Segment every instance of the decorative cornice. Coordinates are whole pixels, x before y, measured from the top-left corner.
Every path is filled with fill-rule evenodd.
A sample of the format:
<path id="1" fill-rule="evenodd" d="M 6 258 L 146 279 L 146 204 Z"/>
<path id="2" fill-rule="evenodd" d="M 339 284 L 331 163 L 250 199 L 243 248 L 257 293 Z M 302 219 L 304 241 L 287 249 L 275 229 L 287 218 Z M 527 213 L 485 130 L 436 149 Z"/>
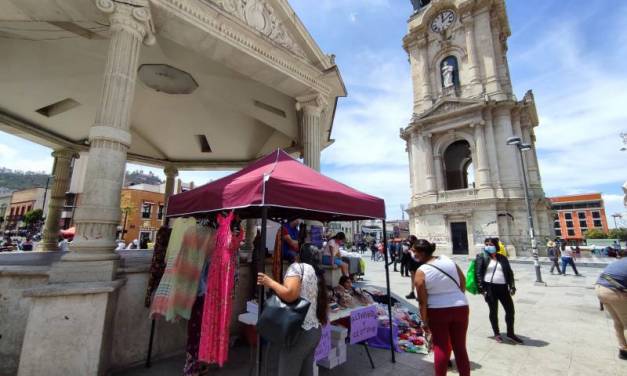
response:
<path id="1" fill-rule="evenodd" d="M 292 62 L 282 56 L 278 53 L 262 46 L 251 38 L 236 30 L 229 26 L 221 19 L 198 7 L 191 2 L 186 0 L 161 0 L 160 4 L 174 14 L 182 16 L 202 29 L 208 29 L 212 32 L 217 34 L 223 39 L 243 50 L 245 50 L 259 59 L 276 65 L 281 68 L 286 73 L 302 81 L 315 90 L 325 95 L 331 94 L 331 89 L 321 80 L 322 74 L 319 70 L 303 59 L 293 55 L 305 69 L 302 69 Z M 184 12 L 182 15 L 178 12 Z"/>
<path id="2" fill-rule="evenodd" d="M 274 9 L 264 0 L 202 0 L 213 3 L 217 5 L 225 11 L 241 20 L 246 24 L 300 57 L 305 57 L 305 53 L 302 49 L 293 39 L 282 23 L 276 15 Z"/>
<path id="3" fill-rule="evenodd" d="M 156 40 L 154 34 L 154 27 L 152 21 L 152 17 L 149 8 L 144 6 L 111 0 L 96 0 L 96 5 L 98 9 L 104 13 L 109 15 L 110 25 L 111 31 L 116 31 L 123 30 L 134 34 L 147 45 L 153 45 Z"/>

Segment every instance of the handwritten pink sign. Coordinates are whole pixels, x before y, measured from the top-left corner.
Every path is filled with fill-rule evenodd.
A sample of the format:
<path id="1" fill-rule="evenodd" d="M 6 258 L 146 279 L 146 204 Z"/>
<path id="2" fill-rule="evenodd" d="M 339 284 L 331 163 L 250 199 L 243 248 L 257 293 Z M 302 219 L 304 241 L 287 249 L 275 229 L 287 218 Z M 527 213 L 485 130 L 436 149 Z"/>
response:
<path id="1" fill-rule="evenodd" d="M 350 344 L 355 344 L 376 336 L 378 327 L 377 314 L 377 310 L 376 306 L 368 306 L 351 312 Z"/>
<path id="2" fill-rule="evenodd" d="M 331 328 L 329 324 L 322 327 L 322 333 L 321 338 L 317 347 L 315 351 L 315 361 L 319 361 L 325 358 L 329 355 L 331 348 Z"/>

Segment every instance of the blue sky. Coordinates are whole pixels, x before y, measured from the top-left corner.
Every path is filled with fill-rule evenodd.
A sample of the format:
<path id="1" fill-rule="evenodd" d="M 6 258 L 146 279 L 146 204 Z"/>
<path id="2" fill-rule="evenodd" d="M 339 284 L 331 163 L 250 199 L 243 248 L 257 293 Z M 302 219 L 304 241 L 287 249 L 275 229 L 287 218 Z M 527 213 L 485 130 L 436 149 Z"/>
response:
<path id="1" fill-rule="evenodd" d="M 534 89 L 541 124 L 536 130 L 541 172 L 545 191 L 548 196 L 582 192 L 603 192 L 608 213 L 623 212 L 621 187 L 627 178 L 627 152 L 620 152 L 620 131 L 627 132 L 627 71 L 624 67 L 627 53 L 627 1 L 611 0 L 509 0 L 507 6 L 511 29 L 508 56 L 515 93 L 521 99 L 526 90 Z M 404 144 L 398 136 L 400 128 L 406 126 L 411 116 L 412 92 L 407 56 L 401 46 L 412 9 L 409 0 L 290 0 L 294 9 L 324 51 L 335 54 L 350 96 L 340 100 L 334 125 L 336 143 L 323 152 L 322 169 L 324 173 L 366 192 L 385 198 L 389 218 L 401 218 L 401 208 L 409 199 L 408 167 Z M 0 132 L 0 166 L 18 169 L 51 170 L 49 150 Z M 183 179 L 201 183 L 225 173 L 183 172 Z"/>

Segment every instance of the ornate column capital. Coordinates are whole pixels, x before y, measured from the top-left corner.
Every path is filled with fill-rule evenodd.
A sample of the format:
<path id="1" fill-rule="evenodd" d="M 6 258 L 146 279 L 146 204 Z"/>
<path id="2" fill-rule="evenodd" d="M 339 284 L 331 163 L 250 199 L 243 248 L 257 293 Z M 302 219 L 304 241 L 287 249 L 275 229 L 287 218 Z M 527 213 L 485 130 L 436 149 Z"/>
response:
<path id="1" fill-rule="evenodd" d="M 305 113 L 320 116 L 324 110 L 328 103 L 325 97 L 320 94 L 314 94 L 298 97 L 296 99 L 296 107 L 297 111 L 302 111 Z"/>
<path id="2" fill-rule="evenodd" d="M 179 172 L 179 170 L 175 167 L 171 165 L 169 165 L 164 168 L 164 173 L 168 179 L 173 179 L 178 176 Z"/>
<path id="3" fill-rule="evenodd" d="M 80 154 L 75 150 L 71 149 L 57 149 L 59 150 L 54 150 L 51 154 L 51 156 L 57 159 L 63 159 L 67 160 L 76 159 L 80 158 Z"/>
<path id="4" fill-rule="evenodd" d="M 96 0 L 96 5 L 98 9 L 104 13 L 109 15 L 110 27 L 112 32 L 124 30 L 135 35 L 147 45 L 153 45 L 156 40 L 154 34 L 155 32 L 151 14 L 147 1 L 133 0 L 122 2 L 114 0 Z"/>

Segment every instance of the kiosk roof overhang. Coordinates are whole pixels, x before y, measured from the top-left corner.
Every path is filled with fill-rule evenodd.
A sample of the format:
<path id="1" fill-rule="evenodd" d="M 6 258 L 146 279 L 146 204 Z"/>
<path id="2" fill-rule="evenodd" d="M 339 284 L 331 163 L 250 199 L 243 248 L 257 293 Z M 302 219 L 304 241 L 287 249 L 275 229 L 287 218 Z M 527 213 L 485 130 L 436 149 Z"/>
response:
<path id="1" fill-rule="evenodd" d="M 280 39 L 276 30 L 267 33 L 250 19 L 227 11 L 221 0 L 154 0 L 148 1 L 130 0 L 149 4 L 156 33 L 157 44 L 141 48 L 140 65 L 168 66 L 187 73 L 199 87 L 188 94 L 168 94 L 156 91 L 138 77 L 131 119 L 132 143 L 127 157 L 131 161 L 156 166 L 168 164 L 185 169 L 238 168 L 278 147 L 297 154 L 301 147 L 295 98 L 316 94 L 324 96 L 328 102 L 321 130 L 324 148 L 332 142 L 330 137 L 337 98 L 347 95 L 339 72 L 330 57 L 323 54 L 284 0 L 261 1 L 271 12 L 273 27 L 281 27 Z M 66 0 L 51 2 L 22 0 L 0 2 L 0 48 L 4 51 L 3 68 L 0 72 L 0 129 L 52 148 L 71 147 L 80 150 L 88 150 L 88 135 L 98 108 L 108 45 L 107 18 L 99 12 L 92 1 Z M 203 146 L 203 137 L 212 151 Z"/>

